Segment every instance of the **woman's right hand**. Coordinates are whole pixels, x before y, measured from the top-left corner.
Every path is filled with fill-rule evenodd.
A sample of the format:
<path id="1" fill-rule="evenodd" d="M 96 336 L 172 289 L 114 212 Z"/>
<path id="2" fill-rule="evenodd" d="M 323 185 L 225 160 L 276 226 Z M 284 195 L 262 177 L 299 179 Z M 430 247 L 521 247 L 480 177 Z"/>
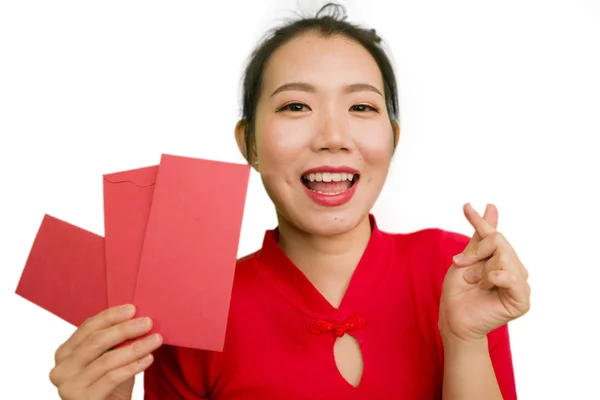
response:
<path id="1" fill-rule="evenodd" d="M 68 340 L 59 347 L 55 354 L 55 365 L 50 374 L 50 380 L 57 387 L 61 400 L 112 400 L 131 399 L 135 375 L 145 370 L 153 362 L 152 352 L 162 344 L 162 338 L 157 334 L 136 340 L 128 345 L 112 349 L 125 341 L 143 335 L 150 331 L 152 324 L 149 318 L 132 319 L 135 314 L 135 309 L 131 304 L 107 309 L 90 318 L 81 325 Z"/>

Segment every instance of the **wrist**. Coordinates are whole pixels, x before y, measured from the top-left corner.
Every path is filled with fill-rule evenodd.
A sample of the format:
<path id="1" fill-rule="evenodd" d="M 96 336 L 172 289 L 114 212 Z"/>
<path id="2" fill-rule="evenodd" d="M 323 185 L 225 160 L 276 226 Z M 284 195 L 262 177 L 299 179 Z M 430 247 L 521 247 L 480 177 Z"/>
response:
<path id="1" fill-rule="evenodd" d="M 495 399 L 502 400 L 502 395 L 496 377 L 488 347 L 487 337 L 475 339 L 468 339 L 452 336 L 444 335 L 443 339 L 444 368 L 443 400 L 468 399 Z"/>
<path id="2" fill-rule="evenodd" d="M 455 348 L 470 349 L 475 349 L 473 350 L 485 348 L 487 352 L 488 344 L 488 340 L 487 335 L 480 336 L 478 335 L 456 335 L 455 333 L 443 330 L 440 330 L 440 334 L 444 348 L 449 347 Z"/>
<path id="3" fill-rule="evenodd" d="M 487 335 L 482 332 L 473 332 L 469 329 L 466 329 L 448 324 L 443 316 L 441 316 L 438 321 L 438 328 L 441 338 L 445 345 L 473 347 L 485 342 L 487 345 Z"/>
<path id="4" fill-rule="evenodd" d="M 487 337 L 479 338 L 471 338 L 467 339 L 444 335 L 442 337 L 443 350 L 446 356 L 451 357 L 458 357 L 462 359 L 464 357 L 476 357 L 479 355 L 489 355 L 489 350 Z"/>

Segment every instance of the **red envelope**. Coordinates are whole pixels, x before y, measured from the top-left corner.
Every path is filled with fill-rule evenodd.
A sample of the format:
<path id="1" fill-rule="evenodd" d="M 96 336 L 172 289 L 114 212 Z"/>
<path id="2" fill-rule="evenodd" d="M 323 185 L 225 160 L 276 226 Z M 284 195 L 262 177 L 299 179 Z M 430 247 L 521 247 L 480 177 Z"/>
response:
<path id="1" fill-rule="evenodd" d="M 132 303 L 146 227 L 152 201 L 158 166 L 152 166 L 143 168 L 119 172 L 105 175 L 103 180 L 106 266 L 107 291 L 109 307 Z"/>
<path id="2" fill-rule="evenodd" d="M 144 242 L 134 297 L 139 316 L 150 316 L 154 322 L 153 332 L 160 332 L 166 344 L 216 351 L 223 349 L 231 292 L 249 176 L 250 167 L 245 165 L 166 155 L 162 155 L 158 170 L 153 199 Z"/>
<path id="3" fill-rule="evenodd" d="M 104 244 L 104 238 L 93 233 L 48 215 L 45 215 L 38 231 L 16 290 L 17 294 L 77 327 L 88 318 L 107 308 Z"/>

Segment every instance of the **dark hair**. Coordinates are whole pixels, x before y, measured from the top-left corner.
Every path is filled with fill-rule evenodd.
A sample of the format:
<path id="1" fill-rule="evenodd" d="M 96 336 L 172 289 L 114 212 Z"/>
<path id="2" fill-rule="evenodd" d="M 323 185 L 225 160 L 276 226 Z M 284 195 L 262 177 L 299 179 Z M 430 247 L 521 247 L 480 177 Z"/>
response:
<path id="1" fill-rule="evenodd" d="M 343 36 L 356 42 L 361 45 L 369 52 L 376 62 L 382 74 L 387 111 L 391 121 L 399 120 L 397 85 L 394 71 L 391 62 L 381 44 L 382 40 L 374 29 L 367 29 L 346 21 L 347 17 L 345 8 L 339 4 L 327 3 L 312 17 L 301 17 L 276 28 L 268 33 L 267 37 L 253 52 L 244 73 L 243 82 L 242 119 L 246 121 L 245 140 L 247 161 L 251 162 L 251 149 L 255 127 L 255 115 L 258 101 L 262 87 L 263 76 L 266 65 L 273 53 L 280 47 L 296 37 L 307 32 L 315 32 L 325 37 L 338 36 Z"/>

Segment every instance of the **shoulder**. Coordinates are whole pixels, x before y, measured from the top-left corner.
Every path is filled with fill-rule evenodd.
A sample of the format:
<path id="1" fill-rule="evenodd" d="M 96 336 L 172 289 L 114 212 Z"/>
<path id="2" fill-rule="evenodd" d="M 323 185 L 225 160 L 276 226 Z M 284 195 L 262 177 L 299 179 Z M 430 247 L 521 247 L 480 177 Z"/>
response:
<path id="1" fill-rule="evenodd" d="M 234 284 L 237 284 L 252 278 L 255 276 L 256 267 L 259 261 L 259 257 L 261 250 L 258 250 L 243 256 L 237 259 L 235 268 L 234 279 Z"/>
<path id="2" fill-rule="evenodd" d="M 455 254 L 461 252 L 469 242 L 470 238 L 464 234 L 439 228 L 424 228 L 424 229 L 403 233 L 392 233 L 384 232 L 383 234 L 393 243 L 393 247 L 404 252 L 421 254 L 425 253 L 434 256 L 445 258 L 449 256 L 450 258 Z"/>
<path id="3" fill-rule="evenodd" d="M 442 281 L 451 265 L 453 256 L 463 251 L 470 239 L 464 234 L 439 228 L 425 228 L 419 230 L 401 233 L 383 233 L 391 244 L 393 256 L 396 263 L 406 266 L 405 273 L 415 281 L 428 282 L 434 282 L 436 286 L 440 286 Z"/>
<path id="4" fill-rule="evenodd" d="M 260 252 L 260 250 L 258 250 L 241 257 L 237 259 L 236 264 L 236 270 L 240 268 L 244 268 L 244 266 L 248 266 L 252 264 L 257 257 Z"/>
<path id="5" fill-rule="evenodd" d="M 248 309 L 257 306 L 258 301 L 273 292 L 269 287 L 268 281 L 265 281 L 263 267 L 264 261 L 261 256 L 262 248 L 241 257 L 236 262 L 235 270 L 232 285 L 230 309 L 232 314 L 239 313 L 241 308 L 243 316 L 247 316 Z"/>

